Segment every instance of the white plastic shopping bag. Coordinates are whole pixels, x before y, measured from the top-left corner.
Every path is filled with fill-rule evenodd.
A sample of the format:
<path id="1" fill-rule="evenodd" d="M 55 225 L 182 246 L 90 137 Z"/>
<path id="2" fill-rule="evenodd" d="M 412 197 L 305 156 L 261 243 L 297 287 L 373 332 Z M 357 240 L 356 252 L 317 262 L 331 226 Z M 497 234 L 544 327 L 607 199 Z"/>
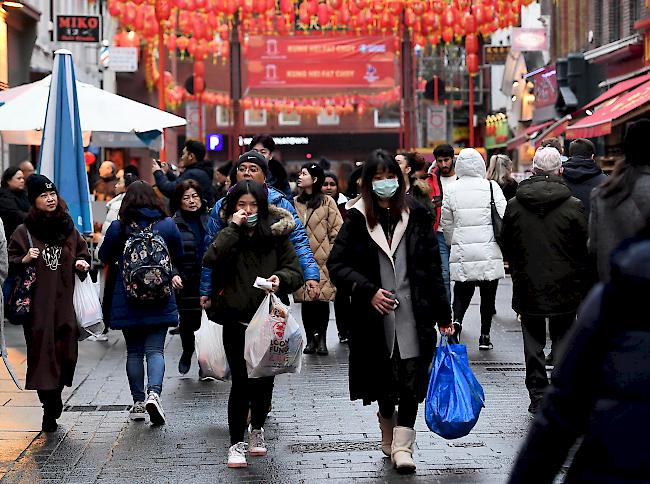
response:
<path id="1" fill-rule="evenodd" d="M 203 377 L 209 377 L 221 380 L 226 380 L 230 378 L 230 371 L 225 352 L 223 341 L 223 327 L 220 325 L 208 319 L 206 312 L 202 311 L 201 327 L 195 333 L 195 345 L 197 356 L 197 360 Z"/>
<path id="2" fill-rule="evenodd" d="M 75 284 L 73 296 L 73 304 L 80 334 L 78 339 L 81 341 L 92 335 L 98 335 L 104 332 L 104 328 L 102 310 L 97 287 L 91 279 L 90 275 L 86 276 L 83 281 L 75 274 Z"/>
<path id="3" fill-rule="evenodd" d="M 275 294 L 268 294 L 259 307 L 246 330 L 244 355 L 247 365 L 248 376 L 252 378 L 273 376 L 284 373 L 300 372 L 305 339 L 300 326 L 290 312 L 290 308 L 282 303 Z"/>

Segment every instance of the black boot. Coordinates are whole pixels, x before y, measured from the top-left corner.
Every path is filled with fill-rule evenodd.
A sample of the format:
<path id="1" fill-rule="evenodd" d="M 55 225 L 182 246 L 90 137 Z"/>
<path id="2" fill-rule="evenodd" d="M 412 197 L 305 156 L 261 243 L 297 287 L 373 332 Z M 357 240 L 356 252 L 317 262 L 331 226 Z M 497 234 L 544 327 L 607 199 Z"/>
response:
<path id="1" fill-rule="evenodd" d="M 45 415 L 43 416 L 42 425 L 42 431 L 45 432 L 53 432 L 57 431 L 58 427 L 57 421 L 53 417 Z"/>
<path id="2" fill-rule="evenodd" d="M 329 353 L 326 342 L 326 337 L 324 333 L 319 339 L 317 347 L 317 354 L 323 356 L 325 356 L 329 354 Z"/>
<path id="3" fill-rule="evenodd" d="M 61 389 L 55 390 L 46 390 L 44 391 L 40 390 L 37 392 L 43 407 L 42 431 L 47 432 L 55 432 L 58 427 L 56 420 L 61 416 L 63 409 L 63 405 L 61 397 Z"/>
<path id="4" fill-rule="evenodd" d="M 192 354 L 190 353 L 183 352 L 180 358 L 178 365 L 178 370 L 180 374 L 184 375 L 188 373 L 191 367 L 191 362 Z"/>
<path id="5" fill-rule="evenodd" d="M 307 334 L 307 344 L 304 349 L 303 352 L 305 354 L 314 354 L 316 351 L 316 340 L 315 335 L 311 334 Z"/>

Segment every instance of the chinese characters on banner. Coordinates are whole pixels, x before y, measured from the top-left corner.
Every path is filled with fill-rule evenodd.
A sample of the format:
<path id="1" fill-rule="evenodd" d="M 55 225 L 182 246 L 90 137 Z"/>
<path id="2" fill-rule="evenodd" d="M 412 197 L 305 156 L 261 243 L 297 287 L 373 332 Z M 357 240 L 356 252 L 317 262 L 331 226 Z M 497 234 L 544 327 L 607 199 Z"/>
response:
<path id="1" fill-rule="evenodd" d="M 248 89 L 291 88 L 389 88 L 396 86 L 397 67 L 396 44 L 394 37 L 367 36 L 363 37 L 276 37 L 263 37 L 259 36 L 250 38 L 247 44 L 247 85 Z"/>

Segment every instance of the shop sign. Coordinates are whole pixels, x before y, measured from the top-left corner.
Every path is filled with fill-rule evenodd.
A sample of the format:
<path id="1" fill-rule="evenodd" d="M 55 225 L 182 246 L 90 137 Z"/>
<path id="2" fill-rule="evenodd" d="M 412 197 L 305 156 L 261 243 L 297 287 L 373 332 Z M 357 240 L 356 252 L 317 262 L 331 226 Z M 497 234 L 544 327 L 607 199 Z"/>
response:
<path id="1" fill-rule="evenodd" d="M 428 106 L 427 111 L 427 146 L 433 146 L 442 143 L 447 143 L 447 110 L 445 106 Z"/>
<path id="2" fill-rule="evenodd" d="M 535 106 L 536 109 L 555 105 L 558 97 L 558 93 L 556 69 L 555 64 L 541 69 L 531 77 L 534 84 Z"/>
<path id="3" fill-rule="evenodd" d="M 186 111 L 185 112 L 185 117 L 187 122 L 186 127 L 186 139 L 199 139 L 199 119 L 203 120 L 202 132 L 205 132 L 206 125 L 205 106 L 203 103 L 201 106 L 201 112 L 199 109 L 199 103 L 195 101 L 187 101 L 185 104 Z M 199 116 L 200 111 L 202 116 Z"/>
<path id="4" fill-rule="evenodd" d="M 208 150 L 213 151 L 222 151 L 224 146 L 223 139 L 223 134 L 215 133 L 211 133 L 206 135 L 206 146 Z"/>
<path id="5" fill-rule="evenodd" d="M 543 51 L 549 49 L 547 33 L 546 28 L 513 28 L 511 36 L 511 50 L 516 51 Z"/>
<path id="6" fill-rule="evenodd" d="M 496 45 L 484 45 L 484 60 L 485 64 L 498 65 L 505 65 L 508 55 L 510 51 L 510 46 Z"/>
<path id="7" fill-rule="evenodd" d="M 396 44 L 393 37 L 376 36 L 318 37 L 298 36 L 270 37 L 257 36 L 250 38 L 247 44 L 247 88 L 388 88 L 396 86 L 397 66 Z"/>
<path id="8" fill-rule="evenodd" d="M 108 65 L 109 69 L 115 72 L 137 72 L 138 68 L 138 53 L 139 49 L 136 47 L 120 47 L 110 46 L 108 52 Z"/>
<path id="9" fill-rule="evenodd" d="M 57 18 L 57 41 L 62 42 L 100 42 L 100 20 L 99 16 L 87 16 L 65 15 L 59 15 Z"/>
<path id="10" fill-rule="evenodd" d="M 645 31 L 644 40 L 644 61 L 645 65 L 650 65 L 650 30 Z"/>

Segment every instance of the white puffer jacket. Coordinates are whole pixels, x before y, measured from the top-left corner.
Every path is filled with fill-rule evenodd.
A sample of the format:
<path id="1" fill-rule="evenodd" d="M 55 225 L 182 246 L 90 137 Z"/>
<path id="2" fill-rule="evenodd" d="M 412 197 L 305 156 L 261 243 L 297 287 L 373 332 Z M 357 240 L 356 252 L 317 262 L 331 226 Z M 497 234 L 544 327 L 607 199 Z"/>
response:
<path id="1" fill-rule="evenodd" d="M 495 280 L 505 277 L 502 252 L 495 241 L 491 219 L 490 198 L 490 182 L 492 185 L 495 203 L 499 215 L 504 216 L 507 203 L 501 189 L 497 183 L 486 180 L 486 167 L 482 156 L 475 149 L 462 149 L 456 160 L 456 173 L 459 179 L 444 192 L 441 222 L 447 244 L 451 246 L 450 261 L 450 276 L 452 281 L 474 281 Z"/>

